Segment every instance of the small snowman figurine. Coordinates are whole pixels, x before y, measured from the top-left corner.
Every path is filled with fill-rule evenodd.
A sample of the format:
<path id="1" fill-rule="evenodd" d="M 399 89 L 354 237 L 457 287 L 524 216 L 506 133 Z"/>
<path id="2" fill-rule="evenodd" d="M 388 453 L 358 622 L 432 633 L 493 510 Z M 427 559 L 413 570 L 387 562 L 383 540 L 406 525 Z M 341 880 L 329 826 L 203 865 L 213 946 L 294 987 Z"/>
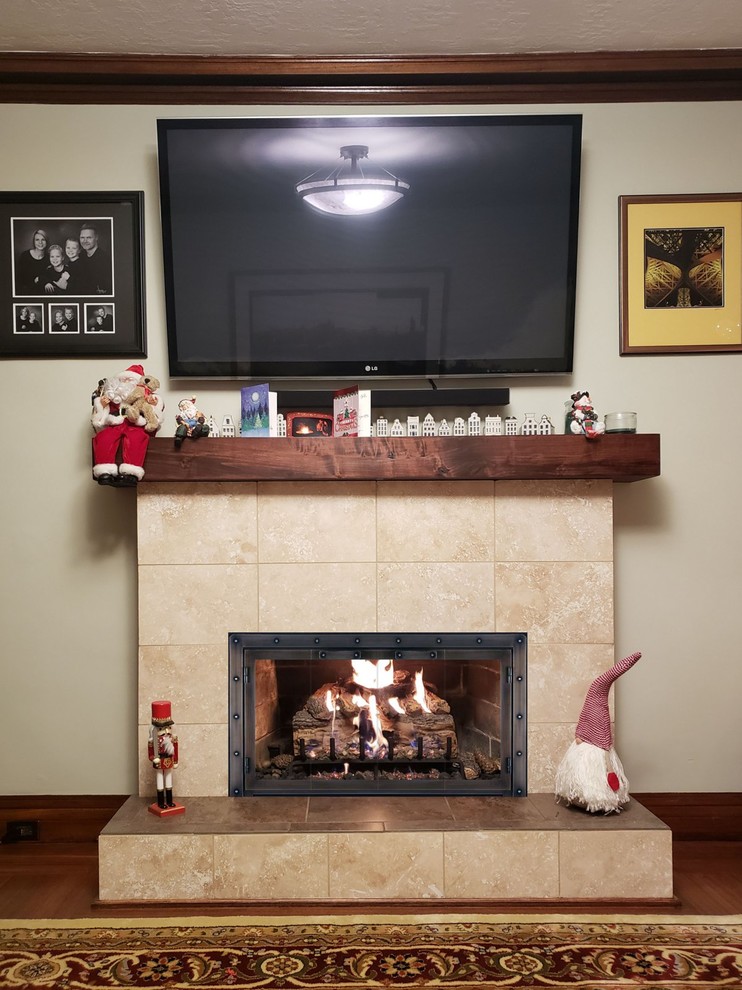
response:
<path id="1" fill-rule="evenodd" d="M 589 438 L 593 438 L 604 433 L 605 429 L 604 423 L 599 422 L 588 391 L 577 391 L 570 396 L 572 404 L 566 418 L 569 431 L 577 435 L 584 435 Z"/>

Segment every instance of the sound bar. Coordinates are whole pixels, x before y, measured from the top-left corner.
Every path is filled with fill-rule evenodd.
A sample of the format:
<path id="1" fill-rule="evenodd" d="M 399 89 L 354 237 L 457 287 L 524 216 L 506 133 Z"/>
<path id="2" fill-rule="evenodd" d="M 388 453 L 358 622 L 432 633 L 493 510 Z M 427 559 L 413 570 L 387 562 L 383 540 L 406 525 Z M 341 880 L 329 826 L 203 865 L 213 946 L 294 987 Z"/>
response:
<path id="1" fill-rule="evenodd" d="M 379 389 L 371 388 L 371 397 L 372 409 L 376 410 L 390 408 L 416 408 L 461 406 L 469 410 L 476 410 L 485 406 L 501 406 L 508 405 L 510 401 L 510 388 L 471 388 L 409 389 Z M 283 389 L 276 387 L 278 410 L 313 411 L 321 412 L 332 411 L 334 391 L 322 389 L 312 390 L 299 390 Z"/>

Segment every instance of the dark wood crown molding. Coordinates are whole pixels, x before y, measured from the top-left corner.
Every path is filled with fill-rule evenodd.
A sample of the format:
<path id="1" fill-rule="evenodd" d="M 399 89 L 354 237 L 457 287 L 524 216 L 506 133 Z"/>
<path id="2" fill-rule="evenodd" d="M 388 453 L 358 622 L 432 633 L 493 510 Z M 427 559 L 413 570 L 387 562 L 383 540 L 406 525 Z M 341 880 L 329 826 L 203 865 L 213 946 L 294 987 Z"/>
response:
<path id="1" fill-rule="evenodd" d="M 563 53 L 500 55 L 381 56 L 249 56 L 131 55 L 52 53 L 0 53 L 0 102 L 63 104 L 313 104 L 500 104 L 742 100 L 742 50 L 707 50 Z"/>

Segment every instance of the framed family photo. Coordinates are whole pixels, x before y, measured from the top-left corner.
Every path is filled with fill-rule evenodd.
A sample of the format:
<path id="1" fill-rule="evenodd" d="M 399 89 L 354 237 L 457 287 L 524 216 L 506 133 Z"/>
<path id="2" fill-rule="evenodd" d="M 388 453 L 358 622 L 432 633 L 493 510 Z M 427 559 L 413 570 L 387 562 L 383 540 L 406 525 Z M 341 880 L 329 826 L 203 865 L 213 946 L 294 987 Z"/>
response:
<path id="1" fill-rule="evenodd" d="M 719 194 L 643 196 L 623 196 L 619 198 L 620 226 L 620 354 L 703 353 L 742 351 L 742 193 Z"/>
<path id="2" fill-rule="evenodd" d="M 0 192 L 0 357 L 57 357 L 146 356 L 144 291 L 143 192 L 128 192 L 55 193 L 47 192 Z"/>

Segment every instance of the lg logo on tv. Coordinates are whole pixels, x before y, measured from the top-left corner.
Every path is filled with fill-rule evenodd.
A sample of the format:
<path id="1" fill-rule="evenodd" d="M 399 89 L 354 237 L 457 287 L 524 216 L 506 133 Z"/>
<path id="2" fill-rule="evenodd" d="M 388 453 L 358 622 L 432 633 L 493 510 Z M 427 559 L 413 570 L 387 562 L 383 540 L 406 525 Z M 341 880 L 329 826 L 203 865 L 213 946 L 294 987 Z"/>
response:
<path id="1" fill-rule="evenodd" d="M 364 370 L 368 373 L 369 372 L 378 372 L 379 368 L 375 365 L 366 365 Z"/>

